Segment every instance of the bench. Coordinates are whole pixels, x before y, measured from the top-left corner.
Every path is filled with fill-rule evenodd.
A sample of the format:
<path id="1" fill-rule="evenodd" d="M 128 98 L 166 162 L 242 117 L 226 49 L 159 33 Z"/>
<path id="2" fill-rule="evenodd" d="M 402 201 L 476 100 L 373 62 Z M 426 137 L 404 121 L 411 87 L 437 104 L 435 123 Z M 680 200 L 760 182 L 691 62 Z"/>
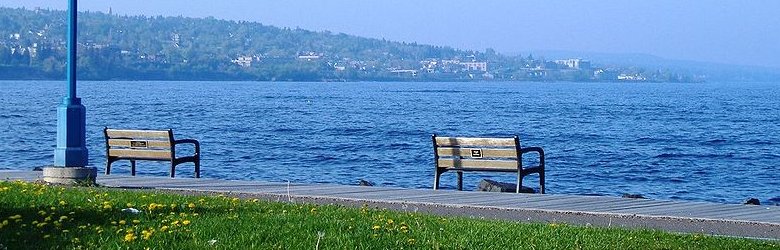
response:
<path id="1" fill-rule="evenodd" d="M 545 160 L 543 148 L 537 147 L 529 147 L 521 148 L 519 140 L 517 136 L 509 138 L 478 138 L 456 137 L 438 137 L 435 133 L 432 137 L 434 151 L 435 173 L 433 189 L 437 190 L 439 186 L 440 175 L 448 171 L 457 171 L 458 190 L 462 190 L 462 173 L 470 171 L 495 172 L 508 172 L 517 174 L 516 192 L 520 192 L 522 185 L 522 179 L 529 174 L 539 173 L 540 193 L 545 194 Z M 536 152 L 539 157 L 539 165 L 529 167 L 523 166 L 523 153 Z"/>
<path id="2" fill-rule="evenodd" d="M 194 163 L 195 178 L 200 178 L 200 146 L 198 141 L 193 139 L 185 139 L 175 140 L 172 130 L 130 130 L 110 129 L 106 127 L 104 131 L 106 146 L 107 161 L 105 174 L 110 175 L 111 167 L 112 163 L 121 160 L 129 160 L 131 164 L 131 175 L 135 176 L 136 172 L 136 161 L 140 160 L 159 161 L 169 161 L 171 165 L 170 174 L 171 179 L 175 177 L 175 167 L 180 164 L 190 162 Z M 194 145 L 194 155 L 176 158 L 176 146 L 180 144 L 190 144 Z"/>

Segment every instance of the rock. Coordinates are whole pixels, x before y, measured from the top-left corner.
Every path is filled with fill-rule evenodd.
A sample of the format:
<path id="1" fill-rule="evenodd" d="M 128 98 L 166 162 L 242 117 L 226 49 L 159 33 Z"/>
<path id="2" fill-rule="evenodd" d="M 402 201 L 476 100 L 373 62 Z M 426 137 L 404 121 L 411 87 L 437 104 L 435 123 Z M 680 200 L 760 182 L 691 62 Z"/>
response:
<path id="1" fill-rule="evenodd" d="M 758 199 L 754 198 L 748 198 L 748 200 L 747 198 L 743 204 L 748 205 L 760 205 L 760 201 Z"/>
<path id="2" fill-rule="evenodd" d="M 775 198 L 771 198 L 768 200 L 769 204 L 773 204 L 777 206 L 780 206 L 780 197 L 773 197 Z"/>
<path id="3" fill-rule="evenodd" d="M 622 198 L 641 199 L 648 199 L 643 196 L 644 195 L 638 194 L 632 194 L 624 193 L 623 195 L 622 193 Z"/>
<path id="4" fill-rule="evenodd" d="M 358 181 L 358 185 L 361 186 L 374 186 L 375 184 L 369 181 L 363 179 L 359 179 Z"/>
<path id="5" fill-rule="evenodd" d="M 507 183 L 495 181 L 487 179 L 482 179 L 478 186 L 477 191 L 494 192 L 509 192 L 514 193 L 516 189 L 516 183 Z M 528 187 L 522 186 L 520 192 L 523 193 L 535 193 L 534 189 Z"/>

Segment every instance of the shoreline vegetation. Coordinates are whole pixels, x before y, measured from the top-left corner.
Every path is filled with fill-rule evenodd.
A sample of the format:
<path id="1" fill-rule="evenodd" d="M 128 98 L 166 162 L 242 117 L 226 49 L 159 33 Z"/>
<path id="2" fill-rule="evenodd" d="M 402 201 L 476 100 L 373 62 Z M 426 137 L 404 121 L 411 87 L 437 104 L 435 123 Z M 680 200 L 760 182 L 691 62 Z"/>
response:
<path id="1" fill-rule="evenodd" d="M 343 206 L 272 202 L 254 199 L 243 199 L 222 195 L 184 195 L 146 190 L 126 190 L 95 187 L 66 187 L 16 181 L 0 182 L 0 249 L 86 249 L 107 248 L 130 249 L 333 249 L 536 249 L 777 249 L 780 245 L 775 241 L 709 236 L 698 234 L 679 234 L 650 230 L 633 230 L 575 226 L 553 223 L 541 224 L 436 216 L 413 212 L 397 212 L 368 207 L 352 208 Z"/>
<path id="2" fill-rule="evenodd" d="M 322 82 L 390 81 L 433 82 L 468 81 L 543 81 L 604 82 L 701 82 L 709 80 L 707 72 L 673 67 L 607 64 L 591 61 L 586 58 L 546 58 L 542 55 L 504 55 L 489 48 L 481 51 L 360 37 L 327 31 L 317 32 L 300 29 L 280 28 L 255 22 L 221 20 L 212 18 L 124 16 L 99 12 L 84 12 L 79 14 L 78 78 L 86 80 L 144 80 L 211 81 L 218 80 L 241 81 L 299 81 Z M 31 10 L 0 7 L 0 80 L 65 80 L 66 52 L 65 34 L 67 30 L 64 11 L 39 9 Z"/>

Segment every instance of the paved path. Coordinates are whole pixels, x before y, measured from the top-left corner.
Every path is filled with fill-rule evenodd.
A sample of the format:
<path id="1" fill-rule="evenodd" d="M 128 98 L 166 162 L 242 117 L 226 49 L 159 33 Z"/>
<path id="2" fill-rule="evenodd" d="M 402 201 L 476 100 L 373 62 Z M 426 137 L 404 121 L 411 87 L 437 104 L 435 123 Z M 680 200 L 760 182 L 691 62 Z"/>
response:
<path id="1" fill-rule="evenodd" d="M 271 200 L 328 204 L 332 203 L 350 206 L 360 206 L 364 204 L 397 210 L 493 219 L 614 227 L 635 228 L 648 228 L 679 232 L 775 239 L 780 240 L 780 206 L 759 206 L 683 201 L 673 201 L 594 196 L 586 196 L 555 194 L 525 194 L 416 189 L 350 186 L 327 184 L 295 184 L 259 181 L 238 181 L 207 179 L 152 177 L 113 175 L 102 175 L 97 178 L 100 185 L 121 188 L 144 188 L 182 192 L 216 192 L 239 196 L 258 197 Z M 0 180 L 21 180 L 32 181 L 41 179 L 41 172 L 27 171 L 0 171 Z"/>

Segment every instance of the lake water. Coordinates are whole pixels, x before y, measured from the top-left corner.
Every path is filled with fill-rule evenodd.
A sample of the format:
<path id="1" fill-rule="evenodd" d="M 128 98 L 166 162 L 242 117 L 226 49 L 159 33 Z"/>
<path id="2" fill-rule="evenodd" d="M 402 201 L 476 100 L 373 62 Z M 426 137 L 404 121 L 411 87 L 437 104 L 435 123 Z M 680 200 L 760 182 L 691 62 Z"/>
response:
<path id="1" fill-rule="evenodd" d="M 702 84 L 616 83 L 270 83 L 244 82 L 79 82 L 79 93 L 87 110 L 87 140 L 91 164 L 104 172 L 105 148 L 102 133 L 103 126 L 119 128 L 173 129 L 178 138 L 196 138 L 202 143 L 202 173 L 206 178 L 351 184 L 362 178 L 380 185 L 413 188 L 431 188 L 433 176 L 431 134 L 488 137 L 519 135 L 524 146 L 542 146 L 547 154 L 548 193 L 610 195 L 641 194 L 648 198 L 694 200 L 737 203 L 749 197 L 757 197 L 764 203 L 780 203 L 780 83 L 706 83 Z M 66 90 L 66 82 L 7 81 L 0 84 L 0 169 L 27 169 L 52 163 L 56 132 L 56 108 Z M 466 173 L 464 182 L 470 190 L 484 177 L 513 183 L 513 174 Z M 139 174 L 166 176 L 167 168 L 164 163 L 139 162 Z M 455 183 L 454 173 L 445 173 L 442 180 L 444 188 L 452 188 Z M 191 165 L 180 165 L 177 177 L 192 177 Z M 114 164 L 113 174 L 129 174 L 126 165 Z M 525 184 L 536 188 L 538 181 L 533 176 L 526 178 Z"/>

